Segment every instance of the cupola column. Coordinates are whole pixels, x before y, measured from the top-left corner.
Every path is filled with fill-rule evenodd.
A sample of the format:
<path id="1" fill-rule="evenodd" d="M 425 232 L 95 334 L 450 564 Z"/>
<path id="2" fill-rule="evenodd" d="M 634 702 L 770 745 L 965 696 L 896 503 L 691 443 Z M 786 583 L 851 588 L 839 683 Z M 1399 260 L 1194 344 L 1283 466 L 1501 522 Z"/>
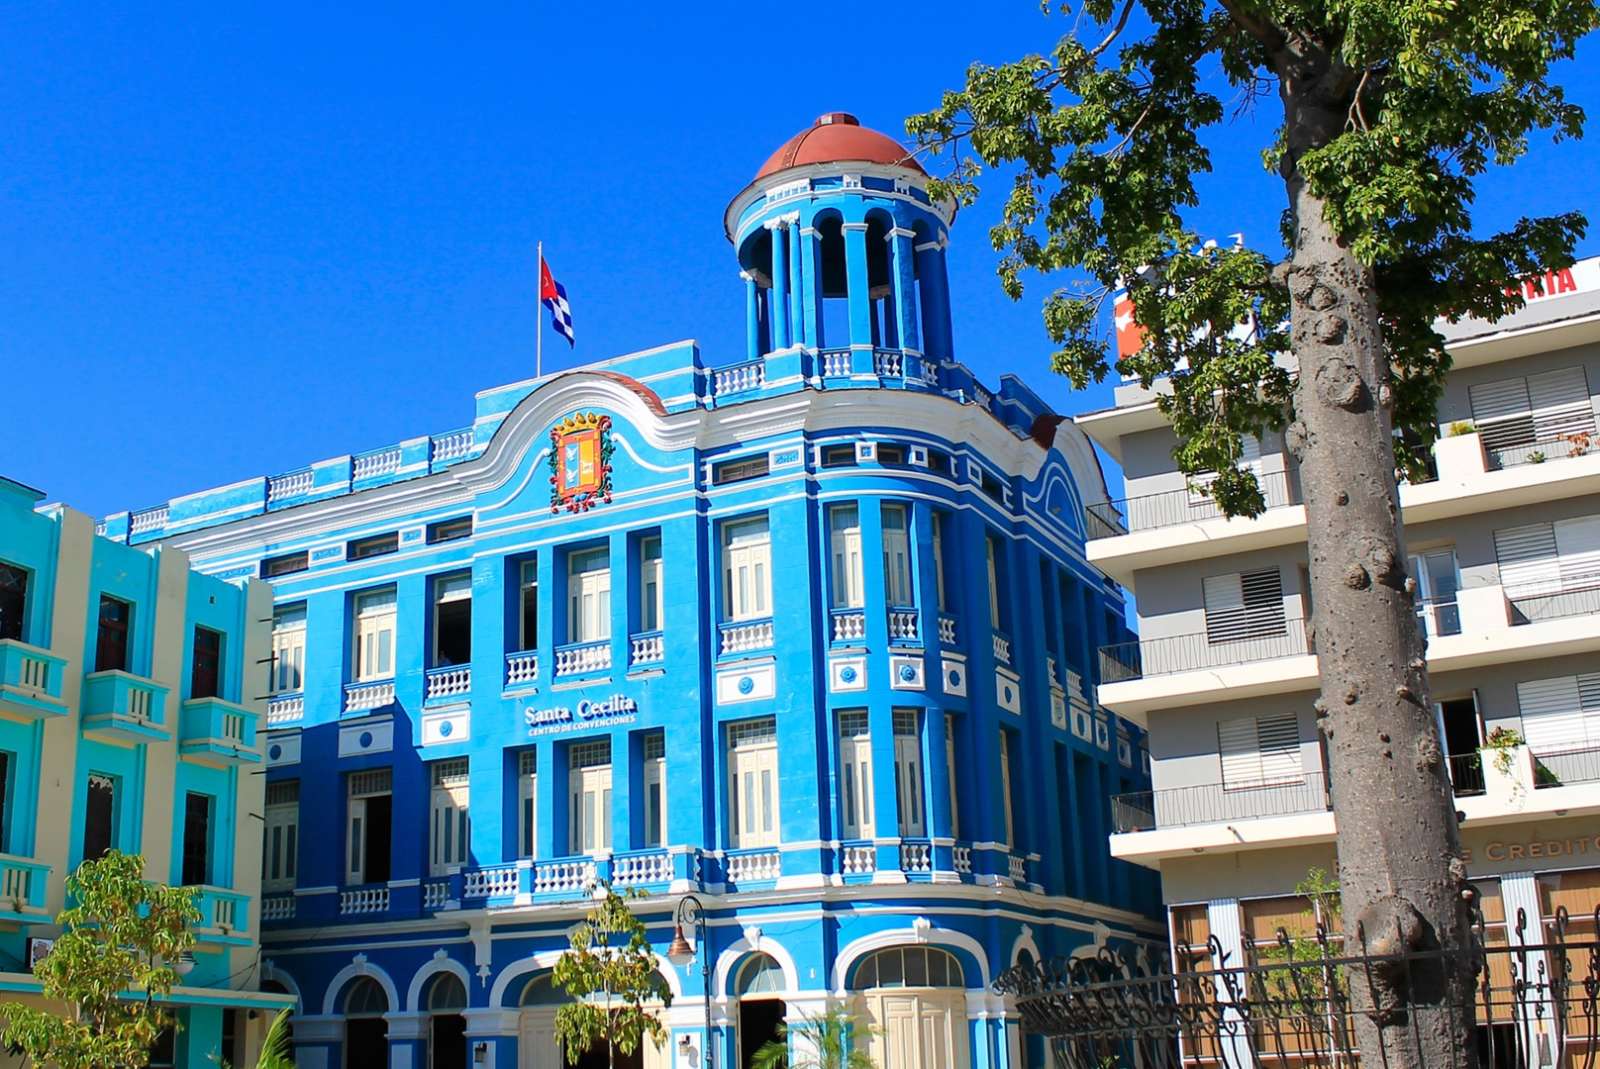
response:
<path id="1" fill-rule="evenodd" d="M 741 270 L 740 275 L 746 286 L 747 333 L 746 331 L 747 359 L 754 360 L 761 356 L 760 316 L 760 297 L 759 288 L 753 274 Z"/>
<path id="2" fill-rule="evenodd" d="M 914 231 L 896 226 L 888 235 L 894 299 L 895 331 L 898 347 L 916 352 L 922 351 L 919 340 L 913 241 Z"/>
<path id="3" fill-rule="evenodd" d="M 921 310 L 923 350 L 929 356 L 942 360 L 953 359 L 946 259 L 945 247 L 939 240 L 931 240 L 915 246 L 914 250 L 917 260 L 917 275 L 921 278 L 922 300 Z"/>
<path id="4" fill-rule="evenodd" d="M 789 339 L 794 346 L 804 346 L 807 340 L 804 330 L 803 301 L 802 296 L 804 291 L 800 229 L 797 217 L 790 220 L 790 224 L 786 229 L 786 243 L 789 259 L 789 292 L 787 302 L 790 319 Z"/>
<path id="5" fill-rule="evenodd" d="M 802 283 L 799 291 L 803 306 L 801 319 L 803 344 L 813 348 L 819 348 L 823 345 L 822 326 L 821 242 L 814 227 L 807 226 L 798 228 Z"/>
<path id="6" fill-rule="evenodd" d="M 869 288 L 866 232 L 869 225 L 865 222 L 847 222 L 842 224 L 845 252 L 847 279 L 847 301 L 849 325 L 849 342 L 852 348 L 871 348 L 873 341 L 873 318 Z"/>
<path id="7" fill-rule="evenodd" d="M 774 219 L 765 223 L 771 234 L 771 265 L 772 283 L 769 308 L 773 351 L 788 348 L 790 319 L 788 310 L 789 258 L 786 241 L 788 230 L 787 222 L 782 219 Z"/>

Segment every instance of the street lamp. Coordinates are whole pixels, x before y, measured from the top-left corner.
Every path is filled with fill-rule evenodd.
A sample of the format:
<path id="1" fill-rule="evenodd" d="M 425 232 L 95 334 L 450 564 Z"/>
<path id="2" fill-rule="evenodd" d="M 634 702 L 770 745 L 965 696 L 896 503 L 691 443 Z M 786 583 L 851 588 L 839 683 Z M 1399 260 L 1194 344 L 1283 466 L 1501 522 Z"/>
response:
<path id="1" fill-rule="evenodd" d="M 693 894 L 684 894 L 677 905 L 674 936 L 666 956 L 674 966 L 687 969 L 694 962 L 698 950 L 703 950 L 702 973 L 705 1013 L 705 1052 L 707 1069 L 713 1069 L 715 1062 L 712 1030 L 709 949 L 706 945 L 706 921 L 701 901 Z M 684 936 L 685 924 L 692 924 L 696 932 L 696 946 L 691 948 Z"/>

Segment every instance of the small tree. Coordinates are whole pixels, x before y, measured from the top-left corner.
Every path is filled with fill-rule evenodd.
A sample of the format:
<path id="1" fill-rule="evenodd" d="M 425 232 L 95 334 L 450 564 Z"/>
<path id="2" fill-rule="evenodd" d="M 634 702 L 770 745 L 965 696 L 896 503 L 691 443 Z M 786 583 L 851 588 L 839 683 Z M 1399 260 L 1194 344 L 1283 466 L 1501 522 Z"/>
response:
<path id="1" fill-rule="evenodd" d="M 817 1015 L 802 1014 L 803 1020 L 797 1025 L 779 1024 L 777 1038 L 763 1045 L 756 1053 L 752 1063 L 752 1069 L 878 1069 L 868 1053 L 852 1045 L 852 1034 L 868 1034 L 870 1029 L 858 1023 L 854 1016 L 841 1007 L 832 1007 Z M 791 1039 L 795 1049 L 791 1052 Z"/>
<path id="2" fill-rule="evenodd" d="M 576 1000 L 557 1011 L 556 1030 L 570 1061 L 576 1061 L 597 1042 L 605 1042 L 610 1065 L 617 1051 L 631 1055 L 645 1037 L 659 1046 L 667 1041 L 666 1029 L 646 1002 L 659 1001 L 663 1007 L 671 1003 L 671 992 L 659 972 L 642 922 L 632 911 L 626 898 L 605 884 L 598 887 L 597 901 L 571 935 L 571 947 L 556 963 L 552 981 Z"/>
<path id="3" fill-rule="evenodd" d="M 113 851 L 98 859 L 84 862 L 67 880 L 68 899 L 77 903 L 57 916 L 63 931 L 48 954 L 34 967 L 45 998 L 65 1004 L 65 1014 L 12 1002 L 0 1006 L 5 1022 L 0 1039 L 36 1062 L 66 1069 L 123 1069 L 148 1065 L 150 1049 L 163 1030 L 177 1021 L 163 1002 L 179 979 L 171 964 L 194 945 L 193 925 L 200 920 L 192 889 L 153 884 L 142 877 L 144 858 Z"/>

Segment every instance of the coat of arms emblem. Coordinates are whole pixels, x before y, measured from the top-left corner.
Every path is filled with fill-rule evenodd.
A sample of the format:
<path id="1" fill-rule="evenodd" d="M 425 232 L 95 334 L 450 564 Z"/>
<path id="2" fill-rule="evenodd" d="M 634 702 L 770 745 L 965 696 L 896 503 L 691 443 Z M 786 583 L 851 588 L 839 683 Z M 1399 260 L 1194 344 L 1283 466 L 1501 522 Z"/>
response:
<path id="1" fill-rule="evenodd" d="M 574 414 L 552 428 L 550 458 L 551 512 L 560 512 L 563 508 L 572 513 L 582 513 L 597 504 L 611 502 L 611 473 L 610 460 L 614 447 L 611 440 L 611 418 L 607 416 L 590 412 Z"/>

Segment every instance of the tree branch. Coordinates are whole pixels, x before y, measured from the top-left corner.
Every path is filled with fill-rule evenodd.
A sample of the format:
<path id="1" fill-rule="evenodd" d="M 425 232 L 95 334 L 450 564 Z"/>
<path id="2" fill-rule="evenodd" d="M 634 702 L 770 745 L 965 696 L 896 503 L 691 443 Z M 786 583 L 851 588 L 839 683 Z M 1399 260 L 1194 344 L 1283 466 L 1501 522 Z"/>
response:
<path id="1" fill-rule="evenodd" d="M 1235 24 L 1253 37 L 1271 52 L 1276 53 L 1283 49 L 1287 42 L 1285 34 L 1275 26 L 1257 17 L 1254 13 L 1246 11 L 1239 0 L 1218 0 L 1221 6 Z"/>

